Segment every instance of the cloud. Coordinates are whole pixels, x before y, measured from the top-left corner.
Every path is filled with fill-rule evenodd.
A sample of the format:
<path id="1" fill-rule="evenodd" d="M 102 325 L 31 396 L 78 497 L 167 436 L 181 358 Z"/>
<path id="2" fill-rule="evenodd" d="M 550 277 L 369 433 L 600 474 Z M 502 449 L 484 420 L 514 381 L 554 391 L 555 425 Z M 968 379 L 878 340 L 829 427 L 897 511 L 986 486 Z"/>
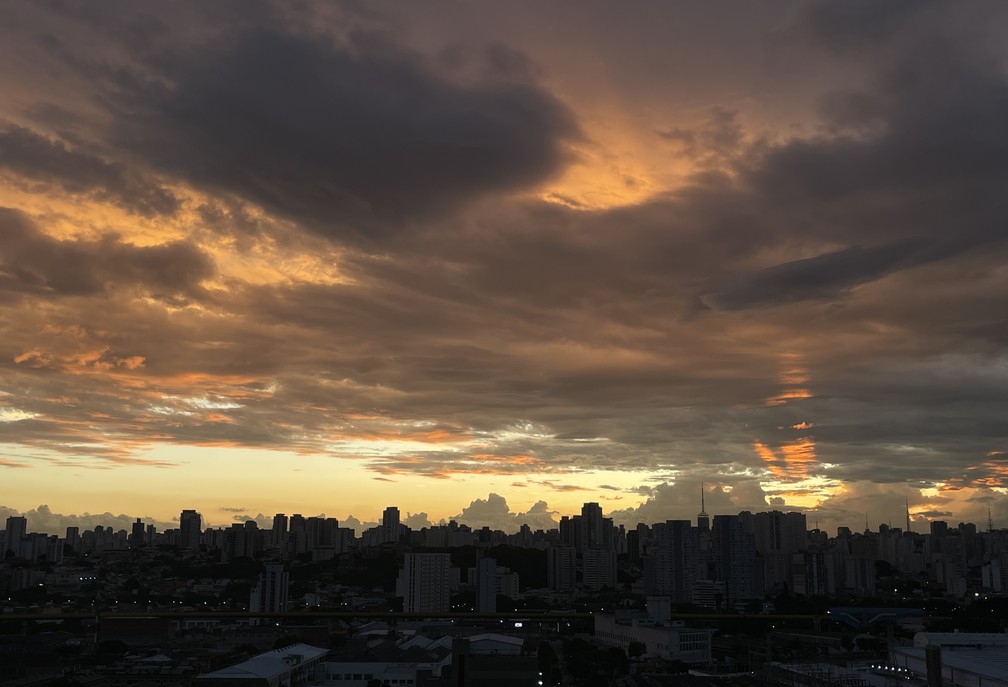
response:
<path id="1" fill-rule="evenodd" d="M 37 532 L 64 535 L 67 527 L 78 527 L 81 531 L 92 530 L 99 525 L 116 531 L 121 530 L 130 531 L 138 516 L 133 516 L 124 514 L 102 513 L 62 514 L 53 512 L 48 505 L 43 504 L 33 509 L 21 511 L 5 506 L 0 506 L 0 518 L 6 519 L 11 516 L 22 516 L 26 518 L 28 532 Z M 159 531 L 179 527 L 177 522 L 165 521 L 145 516 L 139 516 L 145 524 L 154 524 Z"/>
<path id="2" fill-rule="evenodd" d="M 355 530 L 356 536 L 360 536 L 364 530 L 380 525 L 378 522 L 366 521 L 361 520 L 352 515 L 349 515 L 345 518 L 339 520 L 339 526 Z"/>
<path id="3" fill-rule="evenodd" d="M 866 249 L 859 246 L 800 260 L 774 265 L 746 278 L 739 283 L 705 295 L 704 302 L 714 306 L 728 309 L 745 308 L 766 304 L 777 305 L 791 300 L 826 299 L 837 297 L 843 291 L 869 281 L 875 280 L 904 264 L 915 263 L 913 244 L 901 243 Z"/>
<path id="4" fill-rule="evenodd" d="M 680 480 L 675 482 L 664 482 L 649 488 L 646 500 L 637 507 L 615 510 L 610 515 L 616 524 L 622 524 L 631 528 L 640 523 L 651 524 L 672 519 L 695 521 L 700 508 L 701 481 Z M 720 514 L 736 514 L 744 509 L 753 512 L 769 510 L 767 501 L 758 480 L 740 478 L 728 478 L 713 486 L 709 484 L 703 489 L 706 512 L 711 515 Z"/>
<path id="5" fill-rule="evenodd" d="M 128 210 L 147 216 L 173 213 L 179 209 L 180 202 L 172 193 L 140 174 L 117 162 L 110 162 L 95 155 L 71 149 L 65 142 L 49 138 L 27 128 L 9 124 L 5 130 L 0 130 L 0 169 L 27 182 L 40 182 L 51 184 L 64 193 L 77 194 L 93 194 L 99 199 L 108 199 Z"/>
<path id="6" fill-rule="evenodd" d="M 802 16 L 802 22 L 814 38 L 837 50 L 853 50 L 878 47 L 913 25 L 920 15 L 928 13 L 937 3 L 929 1 L 897 0 L 880 5 L 866 0 L 853 0 L 852 2 L 836 3 L 824 1 L 809 3 Z"/>
<path id="7" fill-rule="evenodd" d="M 149 10 L 12 5 L 2 25 L 5 89 L 20 95 L 0 113 L 9 159 L 0 170 L 11 208 L 0 216 L 0 363 L 5 440 L 26 455 L 5 458 L 18 465 L 41 465 L 36 451 L 69 465 L 107 468 L 141 462 L 151 444 L 279 448 L 358 461 L 381 480 L 449 479 L 466 474 L 506 477 L 507 483 L 571 490 L 577 472 L 628 473 L 644 486 L 645 504 L 619 512 L 626 521 L 695 516 L 699 483 L 718 484 L 710 504 L 731 512 L 826 499 L 840 485 L 942 484 L 957 488 L 956 512 L 973 513 L 965 495 L 994 499 L 1005 478 L 988 454 L 1006 449 L 1008 275 L 1005 265 L 1008 87 L 998 35 L 1005 10 L 927 6 L 817 3 L 801 10 L 787 40 L 767 50 L 789 58 L 778 85 L 764 96 L 728 40 L 720 56 L 746 76 L 720 88 L 715 64 L 675 74 L 719 90 L 692 90 L 690 108 L 669 103 L 649 81 L 658 68 L 628 70 L 628 57 L 564 43 L 563 52 L 606 59 L 612 102 L 597 73 L 579 75 L 514 14 L 486 23 L 459 48 L 452 23 L 393 10 L 369 12 L 308 3 L 304 14 L 254 2 L 241 9 L 181 3 Z M 607 207 L 587 201 L 577 170 L 594 179 L 626 163 L 620 178 L 648 176 L 654 193 Z M 683 43 L 667 39 L 669 27 L 648 14 L 633 21 L 633 36 L 668 65 Z M 514 526 L 504 494 L 469 505 L 473 519 Z M 859 517 L 859 503 L 835 494 L 824 502 L 822 518 Z M 612 16 L 599 7 L 577 17 L 617 31 Z M 653 148 L 676 170 L 664 187 Z M 157 189 L 166 189 L 182 206 L 158 208 Z M 800 357 L 804 380 L 788 381 L 786 372 Z M 612 112 L 633 103 L 632 126 Z"/>
<path id="8" fill-rule="evenodd" d="M 151 246 L 139 246 L 124 242 L 116 235 L 108 235 L 96 240 L 62 240 L 53 238 L 44 233 L 22 212 L 8 208 L 0 208 L 0 289 L 42 296 L 83 296 L 101 294 L 113 286 L 131 286 L 140 288 L 154 297 L 173 298 L 192 296 L 200 291 L 200 282 L 211 277 L 214 271 L 212 260 L 202 251 L 188 243 L 180 241 Z"/>
<path id="9" fill-rule="evenodd" d="M 475 499 L 458 514 L 450 519 L 464 523 L 477 530 L 485 526 L 510 533 L 517 531 L 521 524 L 528 524 L 533 530 L 556 528 L 555 511 L 551 511 L 547 503 L 541 500 L 532 505 L 526 513 L 511 511 L 504 496 L 491 492 L 486 499 Z"/>
<path id="10" fill-rule="evenodd" d="M 294 33 L 275 23 L 242 30 L 223 31 L 195 44 L 165 44 L 166 52 L 151 57 L 144 66 L 159 74 L 157 82 L 134 74 L 114 76 L 116 92 L 106 95 L 115 126 L 107 133 L 116 144 L 154 167 L 200 187 L 239 196 L 321 234 L 352 238 L 358 226 L 371 235 L 394 231 L 415 219 L 438 216 L 482 195 L 528 189 L 559 171 L 566 160 L 565 142 L 581 137 L 573 114 L 549 93 L 521 77 L 460 83 L 444 77 L 423 57 L 367 35 L 338 41 L 329 36 Z"/>
<path id="11" fill-rule="evenodd" d="M 245 522 L 251 521 L 256 523 L 259 529 L 268 530 L 272 528 L 273 520 L 273 516 L 268 516 L 262 513 L 258 513 L 255 517 L 247 514 L 235 514 L 233 517 L 234 522 L 244 523 Z"/>
<path id="12" fill-rule="evenodd" d="M 409 513 L 402 519 L 402 523 L 414 530 L 419 530 L 426 527 L 431 527 L 433 525 L 426 512 L 422 512 L 418 513 Z"/>

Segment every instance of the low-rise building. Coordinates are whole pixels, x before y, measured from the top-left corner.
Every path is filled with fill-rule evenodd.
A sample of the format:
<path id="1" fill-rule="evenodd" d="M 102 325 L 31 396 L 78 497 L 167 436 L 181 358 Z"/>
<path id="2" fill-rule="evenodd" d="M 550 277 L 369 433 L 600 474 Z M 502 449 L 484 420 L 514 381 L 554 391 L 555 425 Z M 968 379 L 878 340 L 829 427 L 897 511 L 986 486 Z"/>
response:
<path id="1" fill-rule="evenodd" d="M 295 687 L 315 680 L 316 670 L 321 666 L 323 658 L 330 652 L 326 649 L 300 643 L 257 655 L 241 663 L 225 668 L 200 675 L 195 682 L 196 687 Z"/>
<path id="2" fill-rule="evenodd" d="M 696 665 L 711 664 L 711 629 L 688 628 L 676 621 L 659 621 L 642 612 L 625 611 L 614 614 L 602 613 L 594 614 L 595 640 L 600 645 L 628 650 L 633 642 L 644 645 L 646 655 L 656 656 L 669 660 L 677 660 Z"/>
<path id="3" fill-rule="evenodd" d="M 941 682 L 947 685 L 957 685 L 963 687 L 1008 687 L 1008 633 L 939 633 L 919 632 L 914 637 L 914 647 L 898 647 L 893 650 L 891 670 L 904 671 L 924 676 L 928 674 L 929 662 L 928 653 L 932 654 L 930 666 L 940 667 L 942 677 Z"/>

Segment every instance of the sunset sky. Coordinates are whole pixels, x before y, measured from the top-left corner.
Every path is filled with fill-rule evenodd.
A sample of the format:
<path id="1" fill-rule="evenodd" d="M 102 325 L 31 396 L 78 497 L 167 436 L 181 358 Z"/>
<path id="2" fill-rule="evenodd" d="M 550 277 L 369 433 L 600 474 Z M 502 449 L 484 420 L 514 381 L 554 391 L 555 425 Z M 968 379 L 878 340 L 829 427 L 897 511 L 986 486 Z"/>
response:
<path id="1" fill-rule="evenodd" d="M 920 532 L 931 518 L 1008 527 L 1008 46 L 1008 4 L 1001 2 L 497 2 L 50 2 L 0 4 L 0 514 L 29 513 L 29 530 L 142 516 L 167 528 L 183 508 L 196 508 L 212 526 L 281 511 L 373 522 L 393 503 L 414 527 L 456 516 L 474 525 L 542 527 L 594 500 L 622 524 L 696 517 L 703 482 L 708 512 L 804 509 L 811 527 L 903 525 L 905 500 Z"/>

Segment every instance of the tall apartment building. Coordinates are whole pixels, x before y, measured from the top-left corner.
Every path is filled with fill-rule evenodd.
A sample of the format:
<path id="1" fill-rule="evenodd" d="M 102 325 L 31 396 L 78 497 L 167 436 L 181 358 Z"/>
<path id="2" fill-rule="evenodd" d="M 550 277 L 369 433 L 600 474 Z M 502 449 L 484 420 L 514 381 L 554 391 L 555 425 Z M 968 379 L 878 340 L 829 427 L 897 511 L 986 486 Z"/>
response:
<path id="1" fill-rule="evenodd" d="M 550 547 L 546 550 L 547 564 L 547 586 L 553 590 L 565 592 L 573 592 L 576 586 L 576 552 L 573 546 L 561 546 L 559 547 Z"/>
<path id="2" fill-rule="evenodd" d="M 693 528 L 689 520 L 670 520 L 664 523 L 658 523 L 653 526 L 653 542 L 644 558 L 644 573 L 645 593 L 649 596 L 667 596 L 674 602 L 691 603 L 694 583 L 700 573 L 699 547 L 698 549 L 699 533 L 698 528 Z"/>
<path id="3" fill-rule="evenodd" d="M 446 612 L 450 610 L 450 580 L 451 558 L 449 553 L 406 553 L 404 557 L 404 565 L 397 580 L 397 595 L 403 598 L 403 611 L 409 613 L 438 612 Z"/>
<path id="4" fill-rule="evenodd" d="M 271 530 L 271 546 L 278 549 L 282 552 L 286 546 L 288 527 L 288 519 L 286 515 L 282 513 L 276 513 L 273 518 Z"/>
<path id="5" fill-rule="evenodd" d="M 190 509 L 186 509 L 181 512 L 180 519 L 180 548 L 185 549 L 198 549 L 200 545 L 200 541 L 202 533 L 202 519 L 201 514 L 194 510 Z"/>
<path id="6" fill-rule="evenodd" d="M 129 547 L 135 549 L 143 547 L 146 542 L 146 526 L 139 517 L 132 525 L 131 532 L 128 539 Z"/>
<path id="7" fill-rule="evenodd" d="M 476 577 L 477 611 L 483 613 L 496 613 L 497 582 L 497 566 L 496 559 L 483 557 L 478 559 L 475 571 Z"/>
<path id="8" fill-rule="evenodd" d="M 585 587 L 595 590 L 605 587 L 616 588 L 616 569 L 617 557 L 614 549 L 598 548 L 591 548 L 584 551 L 582 561 L 582 581 Z"/>
<path id="9" fill-rule="evenodd" d="M 80 551 L 80 534 L 79 527 L 75 526 L 70 526 L 66 528 L 65 538 L 65 542 L 73 551 L 78 552 Z"/>
<path id="10" fill-rule="evenodd" d="M 753 535 L 746 531 L 741 517 L 737 515 L 715 515 L 713 519 L 711 549 L 715 579 L 725 584 L 726 590 L 725 607 L 731 608 L 735 602 L 750 600 L 762 594 L 754 588 L 755 545 Z"/>
<path id="11" fill-rule="evenodd" d="M 299 513 L 295 513 L 290 516 L 287 543 L 287 554 L 300 554 L 308 552 L 306 528 L 307 530 L 306 520 L 303 515 Z"/>
<path id="12" fill-rule="evenodd" d="M 383 513 L 381 527 L 382 543 L 393 543 L 398 542 L 401 533 L 400 520 L 400 513 L 398 508 L 394 506 L 388 506 Z"/>
<path id="13" fill-rule="evenodd" d="M 233 523 L 230 528 L 223 532 L 223 539 L 219 545 L 222 551 L 222 561 L 228 562 L 241 557 L 251 558 L 257 556 L 262 553 L 262 534 L 259 530 L 256 521 L 248 520 L 243 523 Z"/>
<path id="14" fill-rule="evenodd" d="M 25 537 L 27 530 L 26 518 L 22 516 L 9 516 L 6 521 L 4 541 L 5 552 L 10 551 L 16 556 L 20 555 L 21 540 Z"/>
<path id="15" fill-rule="evenodd" d="M 603 512 L 599 504 L 595 502 L 587 502 L 583 504 L 580 519 L 578 523 L 580 531 L 580 546 L 582 550 L 593 548 L 603 548 L 605 543 L 604 524 Z"/>
<path id="16" fill-rule="evenodd" d="M 804 513 L 794 512 L 785 513 L 775 510 L 767 512 L 759 512 L 743 518 L 746 529 L 751 528 L 756 551 L 763 565 L 763 589 L 756 591 L 769 592 L 778 591 L 784 588 L 793 588 L 795 583 L 792 574 L 792 555 L 806 550 L 806 517 Z"/>
<path id="17" fill-rule="evenodd" d="M 287 611 L 289 590 L 289 574 L 281 564 L 268 564 L 264 572 L 259 575 L 256 583 L 251 592 L 249 606 L 250 612 L 267 612 L 274 613 Z"/>

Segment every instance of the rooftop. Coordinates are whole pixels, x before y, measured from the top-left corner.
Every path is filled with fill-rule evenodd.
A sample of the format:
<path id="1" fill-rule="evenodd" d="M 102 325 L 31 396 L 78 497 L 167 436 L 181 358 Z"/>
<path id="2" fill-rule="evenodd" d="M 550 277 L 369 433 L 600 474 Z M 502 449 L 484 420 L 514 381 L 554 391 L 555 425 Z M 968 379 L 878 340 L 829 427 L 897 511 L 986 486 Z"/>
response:
<path id="1" fill-rule="evenodd" d="M 329 649 L 316 647 L 307 644 L 299 643 L 255 656 L 239 664 L 200 675 L 199 678 L 262 678 L 269 679 L 284 674 L 302 663 L 322 657 L 328 653 Z"/>

